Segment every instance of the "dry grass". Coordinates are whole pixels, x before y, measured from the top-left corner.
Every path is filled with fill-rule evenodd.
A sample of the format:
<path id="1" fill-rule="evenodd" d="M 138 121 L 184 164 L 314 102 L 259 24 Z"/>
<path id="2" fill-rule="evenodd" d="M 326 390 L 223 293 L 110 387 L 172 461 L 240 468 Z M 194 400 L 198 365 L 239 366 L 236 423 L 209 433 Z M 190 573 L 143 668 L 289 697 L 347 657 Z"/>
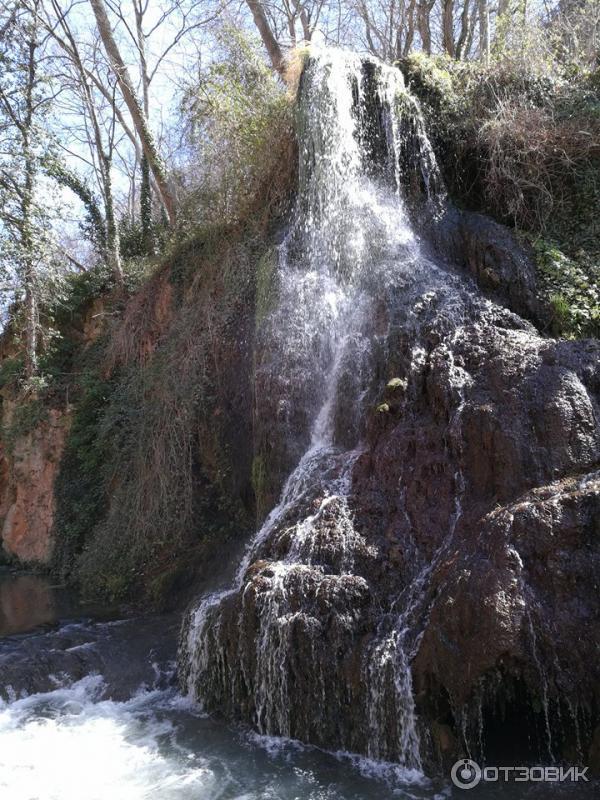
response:
<path id="1" fill-rule="evenodd" d="M 122 319 L 114 330 L 108 343 L 106 359 L 106 372 L 111 373 L 118 366 L 127 366 L 134 362 L 144 363 L 154 351 L 169 325 L 172 317 L 172 289 L 169 279 L 169 266 L 165 265 L 156 272 L 128 302 Z"/>
<path id="2" fill-rule="evenodd" d="M 256 226 L 259 232 L 264 232 L 268 224 L 284 215 L 288 210 L 290 201 L 296 188 L 297 176 L 297 141 L 288 120 L 284 121 L 278 134 L 270 144 L 263 163 L 262 175 L 258 176 L 254 192 L 249 196 L 239 210 L 238 221 L 242 226 L 251 223 Z"/>
<path id="3" fill-rule="evenodd" d="M 510 216 L 516 224 L 536 230 L 544 230 L 554 211 L 565 202 L 565 195 L 572 190 L 573 181 L 584 180 L 588 165 L 600 156 L 600 122 L 586 119 L 587 125 L 583 127 L 581 118 L 563 118 L 550 108 L 525 107 L 512 100 L 500 101 L 494 114 L 479 129 L 479 142 L 486 154 L 486 191 L 489 202 L 499 213 Z"/>
<path id="4" fill-rule="evenodd" d="M 157 551 L 166 547 L 175 555 L 193 532 L 194 504 L 194 465 L 197 449 L 195 430 L 211 369 L 204 336 L 206 317 L 198 313 L 199 309 L 190 308 L 181 313 L 168 333 L 168 339 L 146 364 L 129 363 L 101 423 L 100 436 L 113 444 L 108 479 L 110 503 L 106 518 L 95 531 L 78 565 L 81 582 L 94 593 L 116 594 L 119 587 L 113 584 L 116 575 L 126 587 L 136 582 L 145 571 Z M 138 342 L 120 356 L 139 358 L 144 346 Z M 142 341 L 146 341 L 147 333 L 143 332 Z"/>
<path id="5" fill-rule="evenodd" d="M 110 502 L 105 517 L 89 535 L 77 569 L 82 584 L 92 594 L 116 595 L 144 582 L 161 553 L 176 559 L 193 546 L 213 536 L 226 538 L 229 527 L 240 530 L 243 513 L 230 488 L 232 467 L 228 444 L 234 427 L 230 416 L 223 413 L 223 407 L 242 392 L 245 378 L 239 371 L 244 357 L 237 354 L 247 340 L 238 311 L 242 306 L 252 317 L 252 250 L 245 242 L 224 240 L 205 258 L 191 245 L 180 258 L 192 262 L 176 312 L 167 324 L 161 316 L 169 273 L 159 272 L 152 280 L 152 285 L 130 301 L 110 353 L 116 384 L 97 431 L 101 440 L 110 443 L 109 472 L 105 477 Z"/>

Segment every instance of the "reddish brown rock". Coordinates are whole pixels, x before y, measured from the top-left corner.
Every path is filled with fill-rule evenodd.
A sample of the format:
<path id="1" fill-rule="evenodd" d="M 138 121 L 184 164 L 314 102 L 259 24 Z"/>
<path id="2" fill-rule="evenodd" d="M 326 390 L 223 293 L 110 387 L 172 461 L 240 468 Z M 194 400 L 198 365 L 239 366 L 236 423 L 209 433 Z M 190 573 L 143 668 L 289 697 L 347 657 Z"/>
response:
<path id="1" fill-rule="evenodd" d="M 50 410 L 46 418 L 25 436 L 17 438 L 9 454 L 4 450 L 2 458 L 2 480 L 0 486 L 1 539 L 4 551 L 24 563 L 48 564 L 51 557 L 53 544 L 52 533 L 55 509 L 54 486 L 69 424 L 69 414 L 58 410 Z"/>

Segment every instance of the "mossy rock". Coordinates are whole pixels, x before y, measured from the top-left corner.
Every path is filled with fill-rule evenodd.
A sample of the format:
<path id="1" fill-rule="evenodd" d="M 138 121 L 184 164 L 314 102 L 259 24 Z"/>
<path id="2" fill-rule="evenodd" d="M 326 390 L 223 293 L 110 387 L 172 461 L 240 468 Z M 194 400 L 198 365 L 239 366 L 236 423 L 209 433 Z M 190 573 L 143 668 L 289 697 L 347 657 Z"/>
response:
<path id="1" fill-rule="evenodd" d="M 386 392 L 396 394 L 398 394 L 406 392 L 408 386 L 407 381 L 398 377 L 396 377 L 387 382 L 386 388 Z"/>
<path id="2" fill-rule="evenodd" d="M 256 327 L 259 328 L 263 321 L 275 307 L 278 295 L 277 286 L 277 270 L 278 262 L 276 249 L 272 247 L 265 252 L 258 262 L 256 268 L 256 289 L 255 312 Z"/>
<path id="3" fill-rule="evenodd" d="M 165 569 L 149 582 L 147 587 L 146 594 L 149 601 L 153 608 L 159 611 L 163 611 L 167 609 L 171 603 L 179 584 L 185 576 L 187 564 L 178 561 L 173 565 Z"/>

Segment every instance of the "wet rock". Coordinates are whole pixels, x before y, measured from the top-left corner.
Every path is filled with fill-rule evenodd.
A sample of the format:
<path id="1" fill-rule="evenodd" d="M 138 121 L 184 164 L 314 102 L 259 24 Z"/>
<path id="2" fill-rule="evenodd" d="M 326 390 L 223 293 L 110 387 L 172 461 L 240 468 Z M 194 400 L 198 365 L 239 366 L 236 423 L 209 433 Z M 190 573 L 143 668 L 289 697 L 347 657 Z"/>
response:
<path id="1" fill-rule="evenodd" d="M 179 623 L 179 615 L 118 620 L 107 622 L 75 621 L 55 626 L 46 631 L 19 636 L 6 637 L 0 640 L 0 698 L 8 699 L 12 697 L 50 691 L 62 685 L 68 685 L 90 674 L 101 674 L 105 682 L 103 696 L 117 700 L 129 699 L 134 691 L 142 685 L 155 686 L 159 680 L 167 680 L 169 671 L 172 677 Z"/>
<path id="2" fill-rule="evenodd" d="M 600 484 L 595 469 L 600 457 L 600 435 L 596 375 L 600 358 L 598 342 L 546 342 L 532 333 L 472 325 L 455 337 L 451 360 L 433 350 L 428 363 L 437 365 L 426 379 L 427 393 L 411 403 L 411 421 L 387 429 L 373 428 L 369 456 L 356 463 L 353 491 L 365 512 L 360 526 L 373 531 L 380 524 L 393 533 L 387 553 L 396 570 L 387 573 L 398 589 L 415 580 L 419 561 L 433 563 L 412 623 L 422 633 L 411 668 L 423 716 L 432 698 L 451 698 L 449 717 L 475 719 L 483 685 L 490 681 L 488 708 L 502 697 L 503 681 L 493 687 L 498 668 L 520 678 L 533 706 L 536 696 L 550 718 L 535 755 L 543 754 L 547 735 L 557 742 L 574 735 L 560 720 L 560 705 L 578 709 L 596 707 L 600 674 L 594 650 L 600 631 L 597 578 L 600 561 L 596 524 L 600 514 Z M 468 380 L 457 380 L 456 364 L 460 361 L 468 371 Z M 474 722 L 471 745 L 477 746 Z M 413 558 L 398 557 L 405 549 Z"/>
<path id="3" fill-rule="evenodd" d="M 428 232 L 442 256 L 462 265 L 486 294 L 508 305 L 514 312 L 532 320 L 543 327 L 548 317 L 547 311 L 539 299 L 536 288 L 536 275 L 534 258 L 529 248 L 518 241 L 510 229 L 481 214 L 459 210 L 448 207 L 442 220 L 431 226 Z"/>
<path id="4" fill-rule="evenodd" d="M 600 725 L 595 728 L 588 753 L 587 762 L 589 765 L 590 769 L 596 776 L 600 776 Z"/>
<path id="5" fill-rule="evenodd" d="M 256 387 L 260 456 L 272 454 L 277 474 L 286 462 L 291 470 L 279 504 L 253 542 L 250 571 L 228 594 L 205 599 L 191 617 L 197 625 L 182 647 L 182 680 L 213 712 L 250 723 L 263 733 L 290 736 L 331 749 L 353 751 L 413 768 L 435 769 L 464 752 L 499 763 L 552 760 L 567 752 L 587 753 L 598 717 L 600 613 L 598 594 L 600 491 L 600 342 L 546 340 L 530 321 L 539 319 L 532 263 L 507 230 L 484 218 L 443 209 L 443 195 L 432 196 L 438 178 L 418 112 L 385 122 L 385 100 L 403 90 L 382 65 L 369 71 L 369 82 L 383 76 L 376 101 L 361 103 L 358 62 L 346 62 L 310 72 L 316 94 L 305 113 L 320 113 L 316 132 L 308 131 L 307 158 L 319 147 L 336 147 L 321 161 L 342 171 L 333 181 L 325 172 L 304 199 L 314 216 L 296 221 L 308 238 L 305 263 L 281 265 L 280 306 L 267 336 L 258 342 Z M 422 178 L 420 209 L 426 208 L 432 247 L 416 244 L 405 213 L 396 206 L 386 229 L 386 201 L 379 183 L 370 195 L 367 180 L 373 153 L 399 141 L 396 165 L 416 160 L 420 180 L 399 188 L 415 213 L 414 194 Z M 347 114 L 335 122 L 338 99 L 328 96 L 333 85 L 344 94 Z M 360 136 L 343 127 L 354 108 Z M 430 258 L 436 246 L 445 258 Z M 348 184 L 360 199 L 345 194 Z"/>
<path id="6" fill-rule="evenodd" d="M 432 741 L 432 748 L 439 762 L 441 769 L 445 774 L 462 754 L 462 750 L 450 726 L 435 720 L 430 724 L 430 729 Z"/>

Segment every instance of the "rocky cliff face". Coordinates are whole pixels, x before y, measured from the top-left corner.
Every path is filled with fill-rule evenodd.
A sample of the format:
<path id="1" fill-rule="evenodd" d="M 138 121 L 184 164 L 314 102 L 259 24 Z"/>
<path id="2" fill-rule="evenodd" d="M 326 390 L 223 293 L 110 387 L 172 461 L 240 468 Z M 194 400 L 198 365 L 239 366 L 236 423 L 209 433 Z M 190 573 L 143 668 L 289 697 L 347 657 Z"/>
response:
<path id="1" fill-rule="evenodd" d="M 533 265 L 508 230 L 481 216 L 456 211 L 448 202 L 417 105 L 395 69 L 331 51 L 310 60 L 301 81 L 299 108 L 300 161 L 297 206 L 284 236 L 241 238 L 228 228 L 184 246 L 129 303 L 113 331 L 93 386 L 81 391 L 73 415 L 54 410 L 8 441 L 0 466 L 0 509 L 4 550 L 25 562 L 47 563 L 53 551 L 59 573 L 100 591 L 173 593 L 178 580 L 196 578 L 212 588 L 237 540 L 245 538 L 255 513 L 259 524 L 230 587 L 204 596 L 192 607 L 184 626 L 180 660 L 181 684 L 210 711 L 254 725 L 258 730 L 398 763 L 408 769 L 433 770 L 462 754 L 497 759 L 598 762 L 600 458 L 600 347 L 597 341 L 556 341 L 543 336 L 545 308 L 538 301 Z M 81 336 L 84 350 L 103 332 L 100 304 L 90 311 Z M 54 492 L 60 465 L 61 500 L 57 515 Z"/>
<path id="2" fill-rule="evenodd" d="M 42 567 L 47 567 L 51 564 L 55 550 L 56 538 L 55 524 L 57 512 L 55 490 L 69 433 L 72 425 L 73 407 L 69 400 L 69 390 L 75 394 L 75 388 L 67 383 L 59 391 L 51 392 L 48 400 L 37 391 L 19 390 L 17 381 L 8 380 L 0 388 L 1 431 L 0 439 L 0 538 L 3 554 L 17 563 Z M 65 338 L 69 345 L 69 350 L 84 352 L 96 342 L 106 328 L 106 300 L 99 296 L 88 302 L 84 302 L 79 314 L 69 315 Z M 9 326 L 0 340 L 0 362 L 4 368 L 12 363 L 19 363 L 19 347 Z M 75 366 L 74 375 L 80 370 Z"/>
<path id="3" fill-rule="evenodd" d="M 358 461 L 352 477 L 357 526 L 378 549 L 377 572 L 369 575 L 369 586 L 376 587 L 375 608 L 419 587 L 410 611 L 410 626 L 414 633 L 412 672 L 417 712 L 437 725 L 446 724 L 454 731 L 453 758 L 467 745 L 480 756 L 524 754 L 534 757 L 568 757 L 576 746 L 586 764 L 591 731 L 584 722 L 596 707 L 599 678 L 595 650 L 600 624 L 597 591 L 600 494 L 598 402 L 600 350 L 597 342 L 571 343 L 543 340 L 516 318 L 491 311 L 464 326 L 450 339 L 435 334 L 439 324 L 431 317 L 417 370 L 402 344 L 394 351 L 396 372 L 408 378 L 406 393 L 398 400 L 394 389 L 388 411 L 371 422 L 367 448 Z"/>
<path id="4" fill-rule="evenodd" d="M 595 651 L 600 632 L 597 586 L 600 495 L 600 348 L 597 341 L 571 342 L 545 339 L 529 320 L 541 319 L 531 264 L 506 230 L 480 217 L 458 214 L 447 204 L 419 113 L 393 70 L 331 52 L 310 61 L 302 80 L 300 190 L 297 216 L 279 257 L 279 306 L 270 312 L 258 339 L 255 414 L 273 421 L 261 464 L 274 502 L 276 485 L 283 485 L 278 502 L 251 543 L 232 587 L 204 598 L 192 611 L 183 635 L 180 665 L 183 685 L 211 711 L 249 722 L 265 733 L 289 736 L 330 748 L 355 751 L 417 769 L 430 769 L 463 753 L 486 758 L 592 759 L 600 679 Z M 282 464 L 290 464 L 291 476 L 282 481 Z"/>
<path id="5" fill-rule="evenodd" d="M 27 564 L 47 565 L 51 559 L 53 548 L 53 528 L 55 513 L 54 486 L 69 426 L 69 413 L 55 409 L 49 411 L 45 418 L 28 431 L 16 436 L 10 447 L 4 446 L 0 456 L 0 515 L 2 548 L 7 555 Z M 9 416 L 5 403 L 4 414 L 5 425 Z"/>

